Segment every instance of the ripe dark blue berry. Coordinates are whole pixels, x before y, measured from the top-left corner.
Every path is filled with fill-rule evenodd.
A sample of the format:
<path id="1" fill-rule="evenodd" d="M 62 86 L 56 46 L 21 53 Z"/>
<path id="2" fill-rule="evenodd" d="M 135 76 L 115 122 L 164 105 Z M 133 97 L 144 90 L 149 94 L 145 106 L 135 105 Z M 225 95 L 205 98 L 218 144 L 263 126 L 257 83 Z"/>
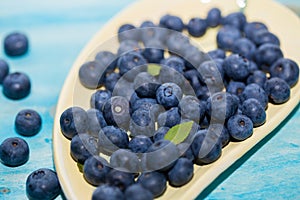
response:
<path id="1" fill-rule="evenodd" d="M 164 16 L 160 19 L 160 23 L 159 23 L 162 27 L 177 31 L 181 32 L 183 30 L 184 26 L 183 22 L 182 22 L 181 18 L 180 18 L 176 16 L 170 15 L 166 15 Z"/>
<path id="2" fill-rule="evenodd" d="M 179 103 L 183 95 L 181 88 L 177 85 L 173 83 L 164 83 L 157 89 L 156 94 L 156 98 L 158 103 L 162 105 L 167 109 L 171 108 L 172 107 L 176 107 Z"/>
<path id="3" fill-rule="evenodd" d="M 159 114 L 158 117 L 157 122 L 158 120 L 158 126 L 161 127 L 163 126 L 171 128 L 172 127 L 180 123 L 181 121 L 181 117 L 180 112 L 178 108 L 179 107 L 174 107 L 164 112 Z"/>
<path id="4" fill-rule="evenodd" d="M 252 135 L 253 131 L 253 124 L 250 118 L 244 115 L 238 114 L 236 115 L 235 115 L 230 118 L 229 119 L 227 123 L 227 128 L 231 137 L 235 140 L 240 141 L 244 140 L 248 138 Z"/>
<path id="5" fill-rule="evenodd" d="M 243 114 L 249 117 L 253 123 L 253 126 L 256 127 L 260 126 L 261 125 L 265 122 L 266 118 L 266 113 L 264 107 L 260 104 L 258 100 L 253 98 L 249 98 L 251 99 L 248 99 L 243 102 L 241 110 Z"/>
<path id="6" fill-rule="evenodd" d="M 233 48 L 233 53 L 239 54 L 240 55 L 250 60 L 252 60 L 256 50 L 256 47 L 254 43 L 250 40 L 246 38 L 240 38 L 234 43 Z"/>
<path id="7" fill-rule="evenodd" d="M 268 102 L 268 97 L 264 89 L 257 84 L 255 83 L 250 83 L 252 84 L 247 85 L 244 90 L 242 94 L 241 93 L 240 98 L 242 102 L 246 100 L 246 99 L 253 98 L 257 99 L 261 105 L 265 108 L 267 108 Z"/>
<path id="8" fill-rule="evenodd" d="M 8 138 L 3 141 L 0 146 L 0 161 L 5 165 L 12 167 L 16 167 L 22 165 L 28 161 L 29 157 L 29 147 L 27 143 L 24 139 L 16 137 L 12 137 L 14 138 Z"/>
<path id="9" fill-rule="evenodd" d="M 102 112 L 99 111 L 99 110 L 91 108 L 87 111 L 88 119 L 88 132 L 95 137 L 98 137 L 99 131 L 103 128 L 107 126 L 107 124 L 103 116 Z"/>
<path id="10" fill-rule="evenodd" d="M 154 198 L 158 197 L 162 195 L 166 189 L 166 183 L 167 181 L 165 175 L 159 172 L 155 171 L 151 172 L 145 172 L 140 175 L 137 181 L 137 183 L 141 184 L 144 188 L 148 189 L 153 194 Z"/>
<path id="11" fill-rule="evenodd" d="M 236 40 L 242 37 L 242 35 L 239 29 L 236 28 L 228 25 L 225 26 L 224 26 L 218 31 L 217 38 L 217 42 L 218 48 L 225 50 L 232 50 L 233 48 L 233 46 Z"/>
<path id="12" fill-rule="evenodd" d="M 141 169 L 140 162 L 140 161 L 137 155 L 129 150 L 125 149 L 119 149 L 112 153 L 112 154 L 110 158 L 110 163 L 111 167 L 118 169 L 122 169 L 124 171 L 132 173 L 136 173 L 140 172 L 140 167 Z"/>
<path id="13" fill-rule="evenodd" d="M 147 151 L 148 149 L 153 143 L 150 138 L 143 135 L 139 135 L 131 139 L 128 145 L 129 148 L 132 152 L 137 153 L 143 153 Z"/>
<path id="14" fill-rule="evenodd" d="M 190 19 L 190 20 L 187 25 L 187 29 L 190 35 L 194 36 L 195 37 L 199 37 L 203 36 L 206 32 L 208 25 L 206 20 L 205 19 L 197 18 L 194 18 Z"/>
<path id="15" fill-rule="evenodd" d="M 266 83 L 267 78 L 266 74 L 262 71 L 260 70 L 256 70 L 252 72 L 247 79 L 247 84 L 255 83 L 259 85 L 260 87 L 264 87 L 265 81 Z"/>
<path id="16" fill-rule="evenodd" d="M 193 175 L 193 169 L 194 171 L 193 163 L 192 161 L 186 158 L 179 158 L 176 162 L 174 166 L 169 170 L 167 175 L 168 177 L 169 184 L 173 186 L 178 187 L 182 186 L 186 184 L 192 179 Z"/>
<path id="17" fill-rule="evenodd" d="M 179 109 L 182 117 L 188 119 L 192 120 L 198 123 L 200 123 L 203 119 L 205 115 L 205 113 L 206 107 L 204 103 L 199 101 L 196 97 L 188 95 L 183 97 L 179 104 Z"/>
<path id="18" fill-rule="evenodd" d="M 246 17 L 244 14 L 245 13 L 239 12 L 234 12 L 232 13 L 231 13 L 226 16 L 222 19 L 222 24 L 225 25 L 229 25 L 234 27 L 242 31 L 244 27 L 244 26 L 246 23 L 247 22 Z"/>
<path id="19" fill-rule="evenodd" d="M 154 142 L 156 142 L 160 140 L 164 139 L 164 137 L 169 130 L 171 128 L 163 126 L 159 128 L 154 134 L 153 138 Z"/>
<path id="20" fill-rule="evenodd" d="M 255 55 L 255 60 L 257 64 L 262 70 L 269 71 L 269 68 L 279 59 L 283 57 L 283 54 L 279 46 L 274 44 L 267 43 L 262 45 L 256 50 L 254 57 Z"/>
<path id="21" fill-rule="evenodd" d="M 110 169 L 108 162 L 103 158 L 95 155 L 90 157 L 84 162 L 83 171 L 83 175 L 86 181 L 91 184 L 97 186 L 106 183 L 106 177 Z"/>
<path id="22" fill-rule="evenodd" d="M 268 29 L 266 25 L 261 22 L 248 22 L 250 23 L 246 23 L 244 27 L 244 32 L 246 37 L 253 41 L 254 41 L 255 34 L 258 32 L 263 31 L 261 30 L 265 30 L 267 31 Z"/>
<path id="23" fill-rule="evenodd" d="M 26 194 L 29 200 L 36 200 L 40 199 L 49 200 L 55 199 L 61 192 L 61 189 L 57 175 L 53 170 L 44 168 L 42 168 L 33 172 L 27 177 L 26 184 Z"/>
<path id="24" fill-rule="evenodd" d="M 13 72 L 15 73 L 8 74 L 3 81 L 3 93 L 6 97 L 10 99 L 17 100 L 27 97 L 29 94 L 31 89 L 31 85 L 29 77 L 25 74 L 20 72 Z"/>
<path id="25" fill-rule="evenodd" d="M 26 110 L 21 110 L 17 115 L 15 119 L 15 128 L 16 132 L 22 135 L 27 136 L 32 136 L 36 134 L 40 131 L 42 124 L 42 120 L 39 114 L 35 110 L 29 109 L 24 109 Z"/>
<path id="26" fill-rule="evenodd" d="M 100 65 L 105 67 L 105 72 L 110 73 L 114 71 L 116 67 L 117 62 L 117 58 L 116 55 L 109 51 L 99 51 L 95 57 L 95 61 L 97 61 Z"/>
<path id="27" fill-rule="evenodd" d="M 245 80 L 248 77 L 249 73 L 249 69 L 248 71 L 249 65 L 249 61 L 243 57 L 237 54 L 233 54 L 229 56 L 224 60 L 223 66 L 225 73 L 228 77 L 236 81 L 241 81 Z"/>
<path id="28" fill-rule="evenodd" d="M 111 93 L 109 90 L 97 90 L 96 92 L 92 94 L 90 101 L 90 106 L 93 108 L 95 108 L 102 112 L 103 111 L 103 107 L 107 100 L 108 101 L 110 99 L 112 94 Z"/>
<path id="29" fill-rule="evenodd" d="M 125 200 L 125 198 L 123 193 L 118 187 L 106 184 L 102 184 L 104 185 L 101 185 L 95 189 L 92 196 L 92 200 Z"/>
<path id="30" fill-rule="evenodd" d="M 213 27 L 215 27 L 219 25 L 221 21 L 222 18 L 220 9 L 218 8 L 212 8 L 210 11 L 209 9 L 206 19 L 208 26 Z"/>
<path id="31" fill-rule="evenodd" d="M 2 84 L 4 79 L 9 73 L 9 66 L 5 60 L 1 59 L 0 60 L 0 84 Z"/>
<path id="32" fill-rule="evenodd" d="M 139 31 L 136 31 L 135 28 L 137 28 L 133 25 L 131 24 L 124 24 L 120 26 L 118 32 L 118 38 L 120 42 L 126 40 L 139 40 Z"/>
<path id="33" fill-rule="evenodd" d="M 26 35 L 22 33 L 17 32 L 13 32 L 6 36 L 4 40 L 4 50 L 7 55 L 10 56 L 14 57 L 15 56 L 19 56 L 23 55 L 28 51 L 29 45 L 28 39 Z"/>
<path id="34" fill-rule="evenodd" d="M 108 184 L 112 186 L 118 187 L 120 190 L 124 192 L 130 185 L 134 184 L 134 175 L 131 173 L 130 173 L 116 169 L 112 169 L 108 174 L 106 179 Z"/>
<path id="35" fill-rule="evenodd" d="M 271 102 L 276 104 L 280 104 L 285 102 L 289 100 L 290 96 L 290 88 L 289 86 L 284 80 L 277 77 L 270 78 L 272 79 L 267 80 L 264 87 L 267 94 Z"/>
<path id="36" fill-rule="evenodd" d="M 136 184 L 131 185 L 126 189 L 124 194 L 126 199 L 135 200 L 153 200 L 153 194 L 148 190 L 140 185 L 141 184 L 136 183 Z"/>
<path id="37" fill-rule="evenodd" d="M 91 62 L 87 62 L 82 65 L 79 70 L 79 77 L 81 84 L 85 87 L 90 89 L 94 89 L 98 88 L 104 84 L 105 78 L 105 74 L 106 66 L 102 65 L 98 62 L 94 61 L 89 61 Z"/>

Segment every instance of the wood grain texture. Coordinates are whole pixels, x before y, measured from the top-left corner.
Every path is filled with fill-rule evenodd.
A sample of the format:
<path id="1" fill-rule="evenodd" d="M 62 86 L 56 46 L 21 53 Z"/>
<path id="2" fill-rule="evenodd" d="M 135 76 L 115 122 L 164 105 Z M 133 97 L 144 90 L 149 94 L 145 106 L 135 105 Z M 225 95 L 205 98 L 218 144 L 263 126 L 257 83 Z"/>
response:
<path id="1" fill-rule="evenodd" d="M 17 136 L 13 126 L 15 115 L 23 108 L 33 108 L 41 114 L 43 121 L 43 127 L 40 133 L 33 137 L 23 137 L 30 145 L 30 160 L 24 165 L 13 169 L 0 164 L 0 199 L 26 199 L 25 190 L 25 182 L 28 174 L 37 169 L 43 167 L 54 168 L 52 157 L 52 138 L 53 114 L 58 96 L 61 88 L 70 68 L 80 51 L 89 40 L 113 15 L 133 1 L 129 0 L 112 0 L 108 1 L 90 0 L 61 1 L 55 0 L 42 2 L 35 0 L 19 1 L 0 1 L 0 39 L 1 43 L 0 56 L 9 63 L 11 71 L 21 71 L 27 73 L 32 81 L 32 92 L 26 99 L 19 101 L 10 101 L 0 94 L 0 142 L 9 137 Z M 204 192 L 198 197 L 201 199 L 300 199 L 299 181 L 300 177 L 300 111 L 298 106 L 288 119 L 278 128 L 256 149 L 248 154 L 230 169 L 226 172 Z M 6 58 L 1 44 L 6 34 L 16 30 L 24 32 L 28 35 L 30 42 L 30 51 L 25 56 L 18 58 Z M 294 2 L 299 4 L 299 0 L 288 1 L 289 5 Z"/>

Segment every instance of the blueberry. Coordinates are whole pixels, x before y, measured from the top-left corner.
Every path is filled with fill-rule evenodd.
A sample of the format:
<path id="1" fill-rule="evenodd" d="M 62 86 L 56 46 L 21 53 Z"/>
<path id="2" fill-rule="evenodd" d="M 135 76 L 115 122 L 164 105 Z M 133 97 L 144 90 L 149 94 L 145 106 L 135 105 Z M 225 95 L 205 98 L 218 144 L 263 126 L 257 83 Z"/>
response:
<path id="1" fill-rule="evenodd" d="M 118 63 L 121 77 L 122 76 L 126 74 L 125 78 L 130 81 L 134 80 L 134 79 L 138 73 L 139 73 L 146 70 L 146 65 L 147 61 L 145 59 L 141 54 L 134 52 L 130 52 L 125 54 L 124 54 L 119 58 Z"/>
<path id="2" fill-rule="evenodd" d="M 90 157 L 98 154 L 98 150 L 97 139 L 94 137 L 86 133 L 82 133 L 74 136 L 71 141 L 71 155 L 74 160 L 82 164 Z"/>
<path id="3" fill-rule="evenodd" d="M 107 124 L 103 116 L 102 112 L 99 111 L 99 110 L 91 108 L 87 111 L 88 119 L 88 131 L 92 136 L 97 137 L 98 137 L 98 134 L 101 129 L 107 126 Z"/>
<path id="4" fill-rule="evenodd" d="M 120 78 L 121 77 L 119 73 L 113 72 L 109 74 L 108 74 L 105 79 L 105 83 L 104 84 L 106 89 L 112 92 L 114 90 L 115 86 Z"/>
<path id="5" fill-rule="evenodd" d="M 140 175 L 137 181 L 137 183 L 141 184 L 141 185 L 152 193 L 155 198 L 160 196 L 165 192 L 166 188 L 166 179 L 165 175 L 159 172 L 155 171 L 151 172 L 145 172 Z"/>
<path id="6" fill-rule="evenodd" d="M 4 165 L 12 167 L 16 167 L 22 165 L 28 161 L 29 157 L 29 151 L 30 153 L 29 147 L 26 141 L 21 138 L 15 137 L 11 137 L 13 138 L 8 138 L 3 141 L 0 146 L 0 160 Z"/>
<path id="7" fill-rule="evenodd" d="M 213 8 L 209 10 L 207 14 L 206 20 L 209 27 L 214 27 L 218 26 L 221 22 L 222 16 L 221 17 L 221 12 L 219 8 Z"/>
<path id="8" fill-rule="evenodd" d="M 117 56 L 120 56 L 127 53 L 132 52 L 140 53 L 142 52 L 142 48 L 138 42 L 139 41 L 131 40 L 126 40 L 121 42 L 117 52 Z M 117 65 L 118 67 L 118 62 Z M 120 59 L 119 57 L 118 59 Z"/>
<path id="9" fill-rule="evenodd" d="M 129 148 L 132 152 L 137 153 L 145 153 L 148 149 L 153 143 L 150 138 L 143 135 L 139 135 L 131 139 L 128 145 Z"/>
<path id="10" fill-rule="evenodd" d="M 184 62 L 180 57 L 176 56 L 172 56 L 168 57 L 168 58 L 161 61 L 161 64 L 165 66 L 169 67 L 179 72 L 179 73 L 183 73 L 185 66 L 184 67 L 185 63 Z"/>
<path id="11" fill-rule="evenodd" d="M 129 139 L 127 133 L 123 130 L 113 126 L 109 126 L 102 128 L 99 133 L 99 138 L 98 142 L 99 146 L 101 152 L 106 154 L 110 154 L 120 148 L 126 148 L 128 147 Z"/>
<path id="12" fill-rule="evenodd" d="M 118 126 L 119 128 L 128 129 L 129 121 L 130 121 L 129 108 L 129 102 L 125 97 L 119 96 L 113 96 L 112 98 L 107 101 L 106 102 L 103 107 L 103 114 L 106 121 L 108 125 Z"/>
<path id="13" fill-rule="evenodd" d="M 10 74 L 9 74 L 4 78 L 3 83 L 3 93 L 6 97 L 10 99 L 17 100 L 27 97 L 29 94 L 31 89 L 31 85 L 29 77 L 25 74 L 20 72 L 15 72 Z"/>
<path id="14" fill-rule="evenodd" d="M 105 185 L 101 185 L 95 189 L 92 196 L 92 200 L 125 200 L 124 194 L 123 193 L 118 187 L 109 185 L 107 184 L 103 184 Z"/>
<path id="15" fill-rule="evenodd" d="M 5 60 L 1 59 L 0 60 L 0 84 L 2 84 L 5 78 L 9 73 L 9 66 Z"/>
<path id="16" fill-rule="evenodd" d="M 36 200 L 40 199 L 49 200 L 55 199 L 61 192 L 61 189 L 57 175 L 53 170 L 45 168 L 41 168 L 32 172 L 27 178 L 26 183 L 26 194 L 29 200 Z"/>
<path id="17" fill-rule="evenodd" d="M 110 168 L 108 165 L 107 161 L 103 158 L 97 155 L 89 157 L 84 163 L 83 170 L 83 175 L 85 180 L 90 184 L 96 186 L 106 183 L 106 177 L 110 170 Z"/>
<path id="18" fill-rule="evenodd" d="M 172 127 L 180 123 L 181 119 L 181 116 L 178 107 L 174 107 L 158 115 L 158 120 L 157 118 L 158 124 L 158 126 L 161 127 L 163 126 L 171 128 Z"/>
<path id="19" fill-rule="evenodd" d="M 206 20 L 204 19 L 198 18 L 198 17 L 196 18 L 191 18 L 187 25 L 187 29 L 190 35 L 195 37 L 199 37 L 203 36 L 206 32 L 208 25 Z"/>
<path id="20" fill-rule="evenodd" d="M 164 83 L 157 89 L 156 94 L 156 98 L 157 102 L 163 106 L 167 109 L 168 109 L 172 107 L 176 107 L 181 99 L 183 95 L 181 88 L 177 85 L 173 83 Z"/>
<path id="21" fill-rule="evenodd" d="M 183 28 L 184 30 L 184 25 L 181 19 L 182 18 L 176 17 L 178 16 L 168 15 L 169 14 L 165 15 L 161 18 L 159 23 L 161 27 L 167 28 L 172 30 L 182 32 Z"/>
<path id="22" fill-rule="evenodd" d="M 110 91 L 109 90 L 105 90 L 101 89 L 102 90 L 97 90 L 96 92 L 92 94 L 90 101 L 90 104 L 91 108 L 94 108 L 102 112 L 104 104 L 110 99 L 112 95 Z"/>
<path id="23" fill-rule="evenodd" d="M 105 71 L 106 73 L 110 73 L 114 71 L 116 67 L 117 58 L 116 55 L 109 51 L 101 51 L 97 53 L 95 57 L 95 61 L 97 61 L 101 66 L 105 66 Z"/>
<path id="24" fill-rule="evenodd" d="M 211 136 L 212 137 L 214 137 L 218 138 L 220 142 L 222 147 L 225 147 L 230 141 L 230 136 L 228 131 L 226 127 L 222 124 L 221 124 L 215 123 L 217 124 L 210 124 L 209 129 L 208 127 L 208 131 Z"/>
<path id="25" fill-rule="evenodd" d="M 224 59 L 226 56 L 226 54 L 224 50 L 220 49 L 214 49 L 216 50 L 209 51 L 208 54 L 209 55 L 211 59 L 218 59 L 216 58 Z"/>
<path id="26" fill-rule="evenodd" d="M 227 50 L 231 51 L 236 40 L 242 37 L 240 30 L 232 26 L 227 25 L 220 28 L 220 29 L 217 34 L 217 42 L 218 48 L 225 50 Z"/>
<path id="27" fill-rule="evenodd" d="M 124 194 L 126 199 L 135 200 L 153 200 L 153 194 L 148 190 L 140 185 L 141 184 L 136 183 L 136 184 L 131 185 L 126 189 Z"/>
<path id="28" fill-rule="evenodd" d="M 160 85 L 158 81 L 155 77 L 151 75 L 147 72 L 142 72 L 138 74 L 134 80 L 134 88 L 136 93 L 139 97 L 154 98 L 156 97 L 156 91 L 157 89 Z"/>
<path id="29" fill-rule="evenodd" d="M 124 172 L 126 171 L 121 171 L 117 169 L 112 169 L 107 175 L 107 179 L 106 179 L 108 184 L 112 186 L 118 187 L 120 190 L 124 192 L 130 185 L 134 184 L 134 176 L 132 173 Z"/>
<path id="30" fill-rule="evenodd" d="M 193 96 L 188 95 L 183 97 L 179 104 L 179 109 L 182 117 L 188 119 L 192 120 L 198 123 L 200 123 L 203 119 L 205 115 L 206 106 L 195 97 Z"/>
<path id="31" fill-rule="evenodd" d="M 263 30 L 255 32 L 254 36 L 253 37 L 253 42 L 258 46 L 263 45 L 261 44 L 269 43 L 274 44 L 280 46 L 280 41 L 277 36 L 270 32 L 266 30 Z"/>
<path id="32" fill-rule="evenodd" d="M 264 30 L 268 30 L 267 26 L 261 22 L 248 22 L 250 23 L 246 23 L 244 27 L 244 33 L 246 37 L 253 41 L 254 41 L 254 38 L 256 33 L 261 31 Z"/>
<path id="33" fill-rule="evenodd" d="M 40 131 L 42 124 L 42 120 L 39 114 L 35 110 L 29 109 L 23 109 L 25 110 L 21 110 L 16 116 L 15 121 L 15 128 L 16 132 L 22 135 L 27 136 L 32 136 L 36 134 Z"/>
<path id="34" fill-rule="evenodd" d="M 208 116 L 212 119 L 209 120 L 215 120 L 219 122 L 221 122 L 227 119 L 236 113 L 238 106 L 238 102 L 230 93 L 224 92 L 220 92 L 213 94 L 207 101 L 207 112 Z"/>
<path id="35" fill-rule="evenodd" d="M 140 109 L 144 109 L 149 111 L 150 110 L 156 105 L 157 105 L 157 103 L 156 99 L 150 98 L 141 98 L 134 101 L 130 104 L 132 112 L 132 113 L 137 110 Z"/>
<path id="36" fill-rule="evenodd" d="M 235 140 L 240 141 L 242 141 L 250 137 L 253 133 L 253 124 L 250 118 L 244 115 L 238 114 L 236 115 L 235 115 L 230 118 L 229 119 L 227 123 L 227 128 L 231 137 Z"/>
<path id="37" fill-rule="evenodd" d="M 243 82 L 235 81 L 230 81 L 227 86 L 226 89 L 226 90 L 228 93 L 233 94 L 239 96 L 241 95 L 244 90 L 246 86 Z"/>
<path id="38" fill-rule="evenodd" d="M 188 142 L 181 142 L 183 143 L 179 143 L 177 146 L 178 149 L 180 154 L 180 157 L 183 157 L 188 159 L 192 161 L 195 159 L 195 158 L 192 151 L 191 146 L 192 145 Z"/>
<path id="39" fill-rule="evenodd" d="M 278 60 L 271 66 L 270 71 L 271 77 L 278 77 L 284 80 L 288 83 L 290 87 L 292 87 L 297 83 L 299 76 L 299 67 L 297 64 L 297 63 L 290 59 L 284 58 L 282 58 Z"/>
<path id="40" fill-rule="evenodd" d="M 88 131 L 88 116 L 86 112 L 86 111 L 79 107 L 70 107 L 63 112 L 60 117 L 60 125 L 61 131 L 64 136 L 69 139 L 71 139 L 76 135 L 79 133 L 84 133 Z"/>
<path id="41" fill-rule="evenodd" d="M 239 38 L 234 44 L 232 49 L 233 53 L 239 54 L 240 55 L 248 59 L 248 60 L 252 60 L 256 50 L 256 47 L 254 43 L 250 40 L 246 38 Z"/>
<path id="42" fill-rule="evenodd" d="M 134 92 L 134 85 L 133 80 L 130 80 L 130 81 L 126 78 L 129 76 L 126 76 L 131 74 L 132 73 L 127 73 L 119 79 L 115 86 L 113 92 L 112 90 L 112 95 L 115 96 L 121 96 L 125 98 L 127 100 L 129 100 L 131 96 Z"/>
<path id="43" fill-rule="evenodd" d="M 240 97 L 241 101 L 245 101 L 246 99 L 253 98 L 257 99 L 260 103 L 266 110 L 268 102 L 268 97 L 264 89 L 257 84 L 256 83 L 252 83 L 252 84 L 247 85 L 244 90 Z"/>
<path id="44" fill-rule="evenodd" d="M 148 27 L 140 27 L 144 29 L 139 30 L 141 31 L 141 39 L 145 46 L 149 46 L 148 43 L 154 41 L 158 41 L 163 44 L 164 44 L 169 34 L 169 30 L 164 28 L 161 28 L 155 25 L 152 25 Z"/>
<path id="45" fill-rule="evenodd" d="M 193 175 L 193 162 L 190 160 L 186 158 L 179 158 L 176 162 L 174 166 L 168 171 L 168 180 L 170 185 L 173 186 L 178 187 L 182 186 L 186 184 L 192 179 Z"/>
<path id="46" fill-rule="evenodd" d="M 246 23 L 247 22 L 246 17 L 242 12 L 233 12 L 226 16 L 222 19 L 222 24 L 225 25 L 229 25 L 235 27 L 240 30 L 242 31 L 244 27 L 244 26 Z"/>
<path id="47" fill-rule="evenodd" d="M 258 100 L 253 98 L 249 98 L 251 99 L 248 99 L 243 102 L 241 110 L 242 110 L 242 114 L 245 115 L 250 118 L 252 122 L 254 127 L 256 127 L 260 126 L 265 123 L 266 119 L 266 113 L 264 107 L 260 104 Z"/>
<path id="48" fill-rule="evenodd" d="M 290 96 L 290 88 L 288 84 L 284 80 L 277 77 L 274 77 L 268 80 L 267 80 L 264 87 L 267 94 L 269 98 L 272 103 L 279 104 L 284 103 L 289 100 Z"/>
<path id="49" fill-rule="evenodd" d="M 265 73 L 263 71 L 259 70 L 255 70 L 255 71 L 251 73 L 247 79 L 247 84 L 255 83 L 262 87 L 263 87 L 267 79 L 267 77 Z"/>
<path id="50" fill-rule="evenodd" d="M 129 150 L 125 149 L 119 149 L 112 153 L 112 154 L 110 158 L 110 163 L 111 167 L 124 170 L 124 171 L 132 173 L 136 173 L 140 171 L 140 162 L 138 156 L 134 153 Z"/>
<path id="51" fill-rule="evenodd" d="M 160 140 L 164 139 L 164 137 L 169 130 L 171 128 L 163 126 L 161 127 L 154 133 L 154 137 L 153 138 L 154 142 L 156 142 Z"/>
<path id="52" fill-rule="evenodd" d="M 146 43 L 145 48 L 142 53 L 143 57 L 149 62 L 147 63 L 160 63 L 161 60 L 164 59 L 164 47 L 162 43 L 160 41 L 156 40 L 152 39 L 154 40 L 150 40 Z"/>
<path id="53" fill-rule="evenodd" d="M 283 54 L 279 46 L 274 44 L 267 43 L 262 45 L 256 50 L 255 56 L 255 60 L 257 64 L 261 69 L 265 71 L 269 71 L 269 68 L 279 59 L 283 57 Z"/>
<path id="54" fill-rule="evenodd" d="M 99 62 L 95 61 L 90 61 L 85 63 L 80 67 L 79 72 L 79 77 L 81 84 L 85 87 L 89 89 L 95 89 L 100 87 L 104 84 L 105 80 L 105 74 L 106 66 L 100 64 Z"/>
<path id="55" fill-rule="evenodd" d="M 237 54 L 233 54 L 229 56 L 224 60 L 223 67 L 225 72 L 228 77 L 236 81 L 242 81 L 248 77 L 249 73 L 248 69 L 249 67 L 249 61 L 245 58 Z"/>
<path id="56" fill-rule="evenodd" d="M 133 112 L 132 117 L 130 123 L 130 128 L 131 136 L 144 135 L 149 137 L 153 135 L 155 127 L 155 123 L 154 118 L 149 110 L 141 109 L 137 109 L 137 110 Z"/>
<path id="57" fill-rule="evenodd" d="M 197 132 L 191 145 L 192 150 L 195 158 L 194 162 L 198 165 L 209 164 L 217 160 L 221 155 L 222 151 L 222 147 L 221 142 L 218 137 L 214 136 L 213 132 L 209 132 L 205 129 Z"/>
<path id="58" fill-rule="evenodd" d="M 139 31 L 134 30 L 137 28 L 134 25 L 130 24 L 124 24 L 120 26 L 118 30 L 118 38 L 120 42 L 126 40 L 137 40 L 138 42 L 139 38 Z"/>
<path id="59" fill-rule="evenodd" d="M 176 146 L 176 145 L 169 141 L 165 140 L 159 140 L 151 145 L 148 149 L 147 152 L 142 155 L 142 159 L 141 160 L 144 173 L 145 172 L 156 170 L 162 171 L 166 171 L 172 167 L 177 159 L 180 157 L 179 152 Z"/>
<path id="60" fill-rule="evenodd" d="M 155 27 L 156 26 L 152 21 L 148 20 L 145 21 L 144 20 L 140 26 L 140 28 L 144 28 Z"/>
<path id="61" fill-rule="evenodd" d="M 28 51 L 29 45 L 28 39 L 26 35 L 22 33 L 17 32 L 13 32 L 6 36 L 4 40 L 4 50 L 7 55 L 12 57 L 19 56 L 23 55 Z"/>

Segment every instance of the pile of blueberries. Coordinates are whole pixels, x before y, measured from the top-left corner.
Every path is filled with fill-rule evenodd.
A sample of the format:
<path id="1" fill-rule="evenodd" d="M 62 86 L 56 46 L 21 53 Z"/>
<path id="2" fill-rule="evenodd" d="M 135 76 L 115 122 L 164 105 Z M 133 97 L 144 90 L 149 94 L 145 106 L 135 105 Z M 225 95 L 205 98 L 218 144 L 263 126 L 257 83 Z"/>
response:
<path id="1" fill-rule="evenodd" d="M 42 168 L 32 172 L 32 173 L 28 175 L 26 182 L 26 194 L 29 199 L 44 199 L 48 200 L 53 199 L 61 193 L 61 189 L 56 172 L 50 169 Z M 19 72 L 9 73 L 9 64 L 4 60 L 0 58 L 0 84 L 2 84 L 3 93 L 8 99 L 15 100 L 20 100 L 30 95 L 31 85 L 29 77 L 24 72 Z M 9 137 L 0 144 L 0 159 L 1 163 L 9 167 L 17 167 L 25 164 L 29 160 L 30 154 L 30 149 L 26 140 L 20 137 Z M 39 133 L 42 126 L 42 119 L 38 112 L 32 109 L 23 109 L 17 113 L 14 123 L 16 133 L 24 137 L 30 137 Z M 7 35 L 4 40 L 4 50 L 7 56 L 14 57 L 22 56 L 28 52 L 29 44 L 27 36 L 25 34 L 18 32 L 14 32 Z"/>
<path id="2" fill-rule="evenodd" d="M 71 141 L 71 157 L 83 167 L 82 172 L 86 181 L 97 187 L 92 196 L 92 200 L 115 199 L 151 199 L 161 196 L 166 189 L 167 183 L 177 188 L 186 184 L 193 178 L 193 164 L 206 165 L 215 161 L 221 156 L 222 150 L 229 142 L 238 142 L 249 138 L 253 133 L 253 128 L 265 124 L 268 103 L 279 104 L 286 102 L 290 96 L 290 89 L 298 82 L 299 68 L 295 62 L 283 56 L 278 37 L 269 31 L 266 25 L 260 22 L 247 22 L 245 15 L 238 11 L 223 17 L 217 7 L 208 12 L 206 19 L 192 18 L 186 25 L 178 16 L 168 15 L 161 17 L 158 26 L 151 21 L 144 21 L 139 28 L 131 24 L 125 24 L 120 27 L 118 33 L 119 47 L 116 54 L 108 51 L 99 51 L 93 60 L 83 64 L 79 70 L 79 79 L 82 85 L 89 89 L 96 89 L 90 99 L 90 110 L 85 110 L 76 106 L 68 108 L 61 114 L 60 123 L 62 134 Z M 202 37 L 208 29 L 219 26 L 216 41 L 218 49 L 205 53 L 197 48 L 183 32 L 187 32 L 192 37 Z M 167 140 L 171 134 L 176 138 L 179 133 L 187 136 L 181 141 Z M 192 126 L 188 130 L 179 128 L 191 122 Z"/>

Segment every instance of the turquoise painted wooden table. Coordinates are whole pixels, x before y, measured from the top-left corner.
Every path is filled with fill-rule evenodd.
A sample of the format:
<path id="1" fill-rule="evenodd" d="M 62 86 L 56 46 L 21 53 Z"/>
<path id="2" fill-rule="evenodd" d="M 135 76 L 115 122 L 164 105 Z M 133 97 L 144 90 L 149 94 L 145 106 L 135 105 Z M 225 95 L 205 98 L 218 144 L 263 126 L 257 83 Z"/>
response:
<path id="1" fill-rule="evenodd" d="M 32 81 L 32 91 L 29 97 L 20 101 L 12 101 L 7 99 L 0 93 L 0 142 L 9 137 L 18 136 L 14 129 L 14 118 L 18 111 L 27 108 L 33 108 L 41 114 L 43 121 L 43 128 L 37 136 L 25 138 L 30 147 L 30 160 L 24 165 L 13 169 L 0 164 L 0 199 L 26 199 L 25 190 L 25 182 L 29 173 L 41 167 L 54 168 L 52 157 L 52 135 L 53 117 L 58 96 L 61 88 L 73 62 L 83 47 L 89 40 L 113 15 L 133 1 L 129 0 L 112 0 L 108 1 L 90 0 L 58 1 L 60 0 L 45 1 L 31 0 L 23 1 L 12 0 L 0 2 L 0 39 L 2 44 L 5 35 L 16 30 L 26 33 L 30 41 L 30 50 L 27 55 L 19 58 L 12 58 L 6 57 L 1 44 L 0 57 L 9 63 L 11 72 L 20 71 L 27 73 Z M 260 144 L 258 148 L 245 156 L 198 197 L 203 199 L 300 199 L 300 111 L 298 106 L 286 121 Z M 298 0 L 280 0 L 286 4 L 291 5 L 295 11 L 299 10 L 300 4 Z M 63 199 L 60 195 L 57 199 Z"/>

